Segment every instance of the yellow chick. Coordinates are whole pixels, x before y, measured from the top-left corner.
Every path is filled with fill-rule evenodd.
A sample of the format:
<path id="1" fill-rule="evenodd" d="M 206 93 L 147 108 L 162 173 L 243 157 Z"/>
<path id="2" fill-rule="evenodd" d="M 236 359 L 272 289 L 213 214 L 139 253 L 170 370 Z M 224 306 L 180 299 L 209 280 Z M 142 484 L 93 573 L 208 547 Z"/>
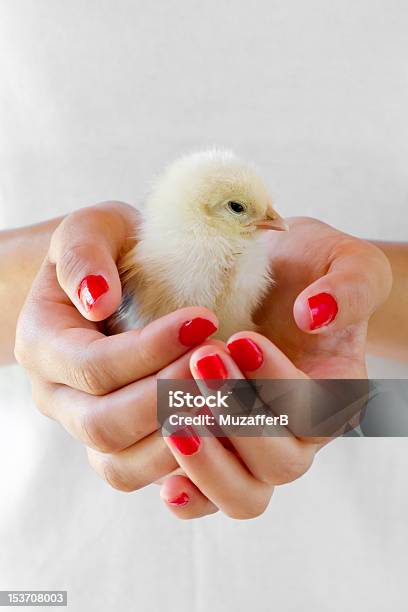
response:
<path id="1" fill-rule="evenodd" d="M 269 194 L 262 180 L 251 166 L 243 163 L 233 154 L 227 151 L 211 150 L 182 157 L 171 164 L 159 179 L 142 212 L 142 222 L 136 246 L 121 259 L 119 266 L 123 289 L 123 300 L 118 310 L 108 321 L 109 333 L 116 333 L 138 327 L 179 308 L 189 306 L 205 306 L 216 314 L 220 323 L 216 336 L 224 340 L 237 331 L 255 329 L 252 316 L 271 281 L 265 242 L 265 230 L 287 230 L 287 225 L 273 208 Z"/>

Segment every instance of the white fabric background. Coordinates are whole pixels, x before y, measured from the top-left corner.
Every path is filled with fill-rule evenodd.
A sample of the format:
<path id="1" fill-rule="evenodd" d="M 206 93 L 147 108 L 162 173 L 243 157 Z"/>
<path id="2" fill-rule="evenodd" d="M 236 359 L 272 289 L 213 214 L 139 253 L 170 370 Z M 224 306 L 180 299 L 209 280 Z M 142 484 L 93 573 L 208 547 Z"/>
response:
<path id="1" fill-rule="evenodd" d="M 23 225 L 61 214 L 109 197 L 139 203 L 153 174 L 180 153 L 215 144 L 230 147 L 256 163 L 269 182 L 276 206 L 284 215 L 305 214 L 316 216 L 358 236 L 407 240 L 408 169 L 408 4 L 403 0 L 260 0 L 256 2 L 179 0 L 166 2 L 95 0 L 63 2 L 59 0 L 0 0 L 0 227 Z M 408 535 L 407 440 L 338 440 L 319 455 L 313 468 L 302 480 L 277 490 L 269 510 L 257 521 L 234 522 L 219 515 L 190 523 L 179 523 L 161 506 L 155 486 L 131 495 L 112 491 L 88 469 L 83 449 L 57 426 L 34 411 L 25 374 L 16 366 L 0 370 L 0 589 L 69 589 L 70 609 L 77 611 L 124 610 L 195 612 L 245 610 L 290 612 L 308 608 L 317 612 L 406 610 L 406 571 Z M 371 375 L 407 377 L 408 367 L 376 360 L 371 362 Z"/>

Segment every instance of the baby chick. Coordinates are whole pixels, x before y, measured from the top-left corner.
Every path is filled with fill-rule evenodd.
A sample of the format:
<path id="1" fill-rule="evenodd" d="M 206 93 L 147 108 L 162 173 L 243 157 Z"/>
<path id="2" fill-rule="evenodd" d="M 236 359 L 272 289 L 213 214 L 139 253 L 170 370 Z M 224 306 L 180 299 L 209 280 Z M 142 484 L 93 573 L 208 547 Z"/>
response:
<path id="1" fill-rule="evenodd" d="M 216 337 L 224 340 L 237 331 L 255 329 L 251 316 L 271 283 L 265 240 L 265 230 L 284 230 L 288 227 L 275 211 L 264 183 L 252 167 L 243 163 L 230 152 L 212 150 L 183 157 L 171 164 L 157 183 L 142 212 L 143 219 L 136 246 L 118 262 L 123 288 L 123 300 L 118 310 L 108 321 L 108 332 L 115 333 L 142 326 L 153 320 L 179 308 L 189 306 L 204 306 L 216 313 L 220 324 Z"/>

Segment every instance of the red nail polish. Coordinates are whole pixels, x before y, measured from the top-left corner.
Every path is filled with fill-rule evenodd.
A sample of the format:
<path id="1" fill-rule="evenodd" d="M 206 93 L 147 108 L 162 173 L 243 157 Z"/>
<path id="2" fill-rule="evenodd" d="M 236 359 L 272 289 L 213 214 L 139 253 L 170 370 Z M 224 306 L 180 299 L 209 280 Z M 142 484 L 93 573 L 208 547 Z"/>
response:
<path id="1" fill-rule="evenodd" d="M 311 316 L 311 329 L 313 330 L 330 324 L 336 317 L 338 310 L 338 306 L 336 301 L 332 295 L 323 292 L 308 299 L 308 303 Z"/>
<path id="2" fill-rule="evenodd" d="M 184 322 L 179 331 L 179 339 L 182 344 L 186 346 L 194 346 L 200 344 L 217 330 L 217 328 L 211 320 L 200 317 Z"/>
<path id="3" fill-rule="evenodd" d="M 87 312 L 89 312 L 93 307 L 98 299 L 109 290 L 109 285 L 103 276 L 99 275 L 89 275 L 81 281 L 78 290 L 78 296 Z"/>
<path id="4" fill-rule="evenodd" d="M 196 362 L 196 367 L 198 372 L 200 376 L 203 380 L 226 380 L 228 372 L 224 363 L 220 356 L 215 353 L 214 354 L 210 354 L 203 357 Z"/>
<path id="5" fill-rule="evenodd" d="M 240 338 L 233 341 L 227 345 L 232 357 L 242 371 L 253 371 L 259 368 L 262 364 L 264 360 L 262 351 L 260 349 L 257 344 L 248 338 Z"/>
<path id="6" fill-rule="evenodd" d="M 190 498 L 189 497 L 187 493 L 183 492 L 181 493 L 175 497 L 167 500 L 168 504 L 180 507 L 184 506 L 188 503 Z"/>
<path id="7" fill-rule="evenodd" d="M 191 426 L 187 426 L 177 430 L 170 435 L 169 438 L 172 443 L 179 452 L 184 455 L 192 455 L 197 452 L 200 446 L 201 442 L 199 436 L 195 432 Z"/>

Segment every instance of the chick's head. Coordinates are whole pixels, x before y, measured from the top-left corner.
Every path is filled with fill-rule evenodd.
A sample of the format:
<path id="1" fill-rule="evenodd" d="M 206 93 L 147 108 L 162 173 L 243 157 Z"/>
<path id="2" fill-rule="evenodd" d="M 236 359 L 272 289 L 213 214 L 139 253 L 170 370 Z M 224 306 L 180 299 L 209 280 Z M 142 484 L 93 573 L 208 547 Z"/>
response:
<path id="1" fill-rule="evenodd" d="M 230 152 L 212 150 L 183 157 L 172 164 L 161 178 L 150 200 L 148 208 L 156 218 L 166 216 L 166 223 L 170 226 L 175 225 L 189 231 L 198 232 L 203 231 L 228 236 L 232 235 L 243 238 L 249 238 L 262 229 L 287 230 L 286 223 L 273 208 L 269 194 L 263 181 L 252 167 L 242 162 Z"/>

